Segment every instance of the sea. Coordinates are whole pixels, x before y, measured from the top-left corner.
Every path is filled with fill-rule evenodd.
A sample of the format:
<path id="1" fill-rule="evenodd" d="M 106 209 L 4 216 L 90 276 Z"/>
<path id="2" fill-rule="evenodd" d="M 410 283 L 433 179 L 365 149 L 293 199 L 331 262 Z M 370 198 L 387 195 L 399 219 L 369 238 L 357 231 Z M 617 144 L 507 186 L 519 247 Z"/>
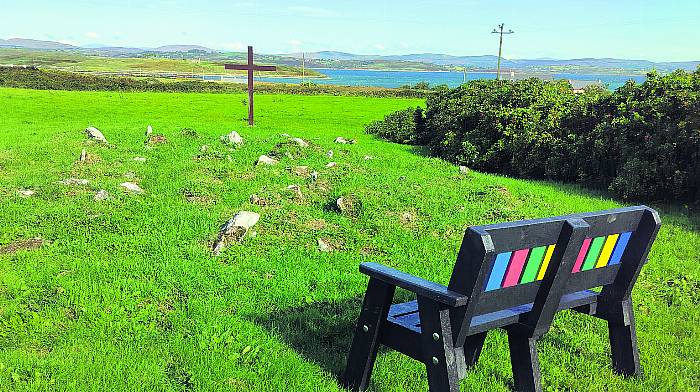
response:
<path id="1" fill-rule="evenodd" d="M 387 71 L 343 69 L 314 69 L 314 71 L 324 74 L 327 78 L 308 78 L 304 80 L 319 84 L 324 84 L 350 86 L 372 86 L 394 88 L 410 85 L 414 85 L 419 82 L 426 82 L 433 86 L 446 84 L 450 87 L 460 86 L 465 80 L 494 79 L 497 73 L 479 72 L 455 72 L 433 71 Z M 501 73 L 501 78 L 506 80 L 517 79 L 534 76 L 549 80 L 563 79 L 582 82 L 594 82 L 599 83 L 612 90 L 621 86 L 628 80 L 633 80 L 638 83 L 642 83 L 646 77 L 637 75 L 632 76 L 601 74 L 560 73 L 542 74 L 509 73 Z M 255 81 L 278 83 L 301 83 L 303 79 L 294 77 L 263 77 L 255 75 Z M 206 75 L 204 80 L 218 80 L 245 83 L 245 77 L 233 77 L 214 75 Z"/>

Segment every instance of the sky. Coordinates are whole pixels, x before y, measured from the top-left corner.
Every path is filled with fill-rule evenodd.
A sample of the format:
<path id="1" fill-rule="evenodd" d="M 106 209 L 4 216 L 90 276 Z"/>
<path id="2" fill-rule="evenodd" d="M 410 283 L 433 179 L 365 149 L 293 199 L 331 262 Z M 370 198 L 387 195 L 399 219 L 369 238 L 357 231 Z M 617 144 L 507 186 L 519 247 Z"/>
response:
<path id="1" fill-rule="evenodd" d="M 169 44 L 196 44 L 216 49 L 240 51 L 253 44 L 256 52 L 267 53 L 331 50 L 362 54 L 442 53 L 456 55 L 496 55 L 498 50 L 498 36 L 490 33 L 500 22 L 515 33 L 504 37 L 504 57 L 512 59 L 606 57 L 660 61 L 681 61 L 700 60 L 700 0 L 649 1 L 645 0 L 471 1 L 320 0 L 208 0 L 192 1 L 178 0 L 100 1 L 78 0 L 0 0 L 0 38 L 18 37 L 58 41 L 79 45 L 154 47 Z"/>

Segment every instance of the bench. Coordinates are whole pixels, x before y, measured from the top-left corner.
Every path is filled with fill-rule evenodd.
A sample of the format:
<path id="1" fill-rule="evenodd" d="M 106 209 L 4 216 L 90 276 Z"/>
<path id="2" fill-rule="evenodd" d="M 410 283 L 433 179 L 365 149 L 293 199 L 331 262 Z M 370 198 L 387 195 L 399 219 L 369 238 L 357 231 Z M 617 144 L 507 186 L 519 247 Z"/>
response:
<path id="1" fill-rule="evenodd" d="M 350 390 L 364 390 L 368 385 L 379 345 L 387 346 L 425 364 L 430 391 L 459 391 L 459 381 L 478 360 L 488 331 L 502 327 L 507 333 L 515 389 L 519 391 L 542 391 L 536 341 L 549 329 L 556 312 L 568 309 L 607 320 L 613 368 L 619 375 L 632 376 L 641 373 L 631 297 L 632 289 L 660 227 L 660 220 L 656 211 L 643 205 L 589 213 L 471 227 L 467 229 L 448 285 L 444 286 L 376 263 L 362 263 L 359 270 L 370 278 L 352 341 L 343 382 Z M 396 286 L 415 293 L 416 301 L 392 304 Z"/>

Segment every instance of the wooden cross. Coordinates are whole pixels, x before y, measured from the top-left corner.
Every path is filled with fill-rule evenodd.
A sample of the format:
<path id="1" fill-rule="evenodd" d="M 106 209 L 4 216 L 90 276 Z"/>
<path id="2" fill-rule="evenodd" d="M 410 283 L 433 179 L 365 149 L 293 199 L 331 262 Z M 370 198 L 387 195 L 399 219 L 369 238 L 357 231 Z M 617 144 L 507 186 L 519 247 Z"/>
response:
<path id="1" fill-rule="evenodd" d="M 253 60 L 253 47 L 248 45 L 248 60 L 247 65 L 233 64 L 225 64 L 225 69 L 236 70 L 247 70 L 248 88 L 248 93 L 249 97 L 248 104 L 248 122 L 249 126 L 254 126 L 254 113 L 253 90 L 253 71 L 275 71 L 278 69 L 274 66 L 266 66 L 254 65 Z"/>

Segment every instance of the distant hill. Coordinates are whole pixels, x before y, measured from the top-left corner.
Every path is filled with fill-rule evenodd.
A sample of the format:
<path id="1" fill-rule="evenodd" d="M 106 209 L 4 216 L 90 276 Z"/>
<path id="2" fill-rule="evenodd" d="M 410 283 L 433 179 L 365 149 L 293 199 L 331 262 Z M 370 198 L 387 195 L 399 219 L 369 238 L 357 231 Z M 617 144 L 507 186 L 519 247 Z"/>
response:
<path id="1" fill-rule="evenodd" d="M 36 40 L 32 39 L 16 38 L 11 38 L 7 40 L 0 39 L 0 47 L 13 47 L 18 48 L 37 49 L 60 50 L 74 49 L 78 49 L 78 47 L 71 45 L 53 41 Z"/>
<path id="2" fill-rule="evenodd" d="M 195 51 L 200 51 L 210 53 L 218 52 L 216 50 L 202 46 L 198 45 L 164 45 L 150 50 L 157 52 L 187 52 L 197 50 Z"/>

